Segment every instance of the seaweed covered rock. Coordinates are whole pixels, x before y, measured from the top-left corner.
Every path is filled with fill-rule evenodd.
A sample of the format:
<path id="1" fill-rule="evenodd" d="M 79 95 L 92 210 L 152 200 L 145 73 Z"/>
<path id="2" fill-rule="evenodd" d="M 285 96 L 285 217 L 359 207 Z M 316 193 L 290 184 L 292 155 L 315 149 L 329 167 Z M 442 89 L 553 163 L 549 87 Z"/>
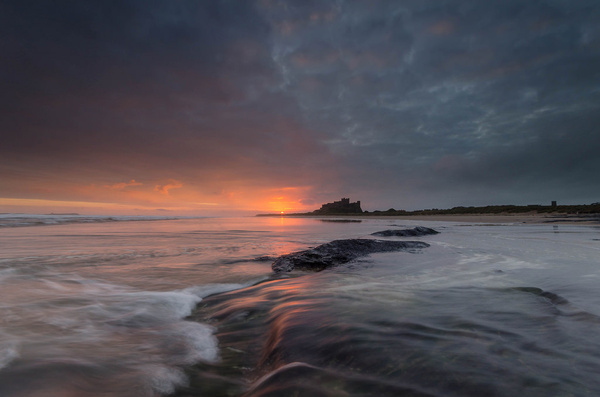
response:
<path id="1" fill-rule="evenodd" d="M 411 236 L 411 237 L 438 234 L 439 232 L 433 229 L 421 226 L 416 227 L 411 229 L 393 229 L 381 231 L 373 233 L 371 234 L 375 236 L 385 237 L 400 236 L 400 237 Z"/>
<path id="2" fill-rule="evenodd" d="M 360 257 L 375 253 L 419 249 L 429 247 L 429 244 L 417 241 L 387 241 L 368 239 L 347 239 L 343 240 L 336 240 L 311 249 L 292 253 L 281 256 L 273 262 L 272 269 L 276 272 L 288 272 L 294 270 L 305 270 L 320 271 L 329 267 L 346 263 Z"/>

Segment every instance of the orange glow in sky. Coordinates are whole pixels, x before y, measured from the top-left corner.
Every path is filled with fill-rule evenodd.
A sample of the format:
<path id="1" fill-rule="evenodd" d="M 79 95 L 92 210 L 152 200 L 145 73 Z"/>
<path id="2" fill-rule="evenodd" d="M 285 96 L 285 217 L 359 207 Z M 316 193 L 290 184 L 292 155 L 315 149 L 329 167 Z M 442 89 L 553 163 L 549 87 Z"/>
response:
<path id="1" fill-rule="evenodd" d="M 0 212 L 27 213 L 53 213 L 111 214 L 178 215 L 241 215 L 239 214 L 305 212 L 314 210 L 313 206 L 300 203 L 301 195 L 310 194 L 310 188 L 299 188 L 293 187 L 275 188 L 253 191 L 249 189 L 222 190 L 215 194 L 207 194 L 194 185 L 178 180 L 169 180 L 150 183 L 134 179 L 127 181 L 105 184 L 78 185 L 74 186 L 40 185 L 47 198 L 38 198 L 26 197 L 22 198 L 0 197 Z"/>
<path id="2" fill-rule="evenodd" d="M 1 6 L 1 16 L 11 23 L 0 23 L 0 86 L 0 212 L 72 212 L 91 214 L 222 216 L 308 212 L 342 197 L 361 200 L 364 210 L 447 208 L 467 206 L 543 204 L 552 200 L 571 204 L 596 203 L 600 197 L 598 119 L 598 72 L 600 68 L 598 19 L 600 1 L 485 2 L 464 8 L 461 1 L 429 2 L 424 13 L 421 2 L 377 1 L 361 2 L 262 0 L 256 1 L 135 2 L 89 2 L 13 1 Z"/>

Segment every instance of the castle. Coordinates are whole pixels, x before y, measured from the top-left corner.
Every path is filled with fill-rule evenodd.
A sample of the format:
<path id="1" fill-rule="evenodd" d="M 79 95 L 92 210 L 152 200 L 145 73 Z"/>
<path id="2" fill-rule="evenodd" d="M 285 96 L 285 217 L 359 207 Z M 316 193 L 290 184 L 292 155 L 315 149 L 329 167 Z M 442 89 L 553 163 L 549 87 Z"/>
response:
<path id="1" fill-rule="evenodd" d="M 327 203 L 322 205 L 320 209 L 313 211 L 314 214 L 322 215 L 329 214 L 355 214 L 363 212 L 360 205 L 360 201 L 355 202 L 351 203 L 349 198 L 343 198 L 339 201 L 335 201 L 332 203 Z"/>

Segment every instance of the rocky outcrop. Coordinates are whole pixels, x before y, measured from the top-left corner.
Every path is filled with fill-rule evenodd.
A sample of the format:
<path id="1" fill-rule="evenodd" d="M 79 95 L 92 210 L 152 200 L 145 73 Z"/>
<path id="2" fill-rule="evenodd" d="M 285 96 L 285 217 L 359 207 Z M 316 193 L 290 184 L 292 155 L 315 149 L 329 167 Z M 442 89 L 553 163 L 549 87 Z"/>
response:
<path id="1" fill-rule="evenodd" d="M 373 233 L 371 235 L 382 237 L 388 237 L 397 236 L 402 237 L 411 236 L 409 237 L 420 236 L 438 234 L 436 230 L 430 228 L 419 226 L 412 229 L 403 229 L 393 230 L 395 229 L 381 231 Z"/>
<path id="2" fill-rule="evenodd" d="M 276 272 L 289 272 L 293 270 L 303 270 L 320 271 L 326 268 L 346 263 L 360 257 L 379 252 L 406 251 L 429 247 L 429 244 L 417 241 L 387 241 L 368 239 L 347 239 L 343 240 L 336 240 L 319 246 L 314 248 L 281 256 L 272 263 L 272 269 Z"/>

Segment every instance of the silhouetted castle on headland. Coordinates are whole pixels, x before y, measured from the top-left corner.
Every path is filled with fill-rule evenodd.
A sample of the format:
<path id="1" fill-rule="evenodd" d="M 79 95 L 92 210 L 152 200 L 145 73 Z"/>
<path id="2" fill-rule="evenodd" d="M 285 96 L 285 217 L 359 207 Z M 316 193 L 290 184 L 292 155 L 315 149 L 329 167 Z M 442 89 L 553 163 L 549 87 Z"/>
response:
<path id="1" fill-rule="evenodd" d="M 349 198 L 343 198 L 339 201 L 335 201 L 332 203 L 327 203 L 322 205 L 320 209 L 313 211 L 313 214 L 323 215 L 326 214 L 354 214 L 363 212 L 360 206 L 360 201 L 355 202 L 351 203 Z"/>

